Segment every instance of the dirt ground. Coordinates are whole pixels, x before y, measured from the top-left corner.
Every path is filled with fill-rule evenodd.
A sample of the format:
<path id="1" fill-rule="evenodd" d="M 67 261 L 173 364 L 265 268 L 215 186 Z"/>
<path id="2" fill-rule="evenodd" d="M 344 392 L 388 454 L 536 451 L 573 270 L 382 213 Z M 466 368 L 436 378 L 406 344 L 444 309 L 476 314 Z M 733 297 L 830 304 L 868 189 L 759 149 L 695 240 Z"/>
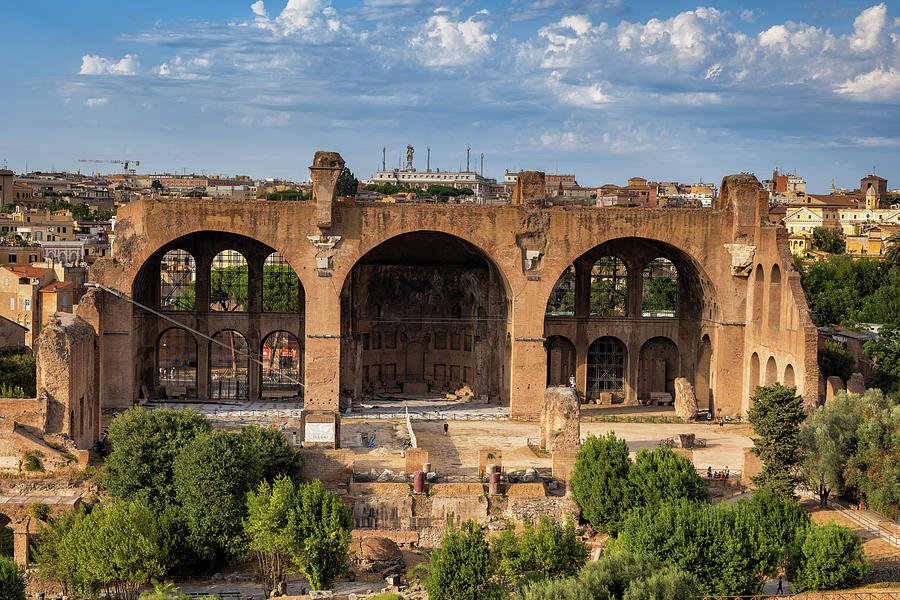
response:
<path id="1" fill-rule="evenodd" d="M 502 453 L 502 462 L 505 470 L 533 467 L 551 467 L 550 456 L 538 456 L 527 446 L 527 439 L 539 439 L 539 424 L 535 422 L 495 421 L 448 421 L 448 436 L 443 436 L 443 421 L 414 421 L 413 425 L 419 447 L 427 449 L 434 470 L 443 474 L 477 474 L 478 455 L 480 448 L 499 448 Z M 728 425 L 724 428 L 703 424 L 608 423 L 584 422 L 581 427 L 582 437 L 592 434 L 601 435 L 611 431 L 624 438 L 633 452 L 643 447 L 652 449 L 663 439 L 686 433 L 693 433 L 699 438 L 707 440 L 707 447 L 694 450 L 694 463 L 699 470 L 711 466 L 715 471 L 728 467 L 736 476 L 741 471 L 744 448 L 752 446 L 749 436 L 749 425 Z M 390 469 L 396 472 L 404 468 L 403 443 L 406 439 L 404 423 L 376 420 L 345 420 L 342 424 L 342 448 L 353 448 L 358 455 L 357 470 Z M 360 443 L 360 432 L 370 437 L 374 428 L 377 446 L 368 448 Z"/>

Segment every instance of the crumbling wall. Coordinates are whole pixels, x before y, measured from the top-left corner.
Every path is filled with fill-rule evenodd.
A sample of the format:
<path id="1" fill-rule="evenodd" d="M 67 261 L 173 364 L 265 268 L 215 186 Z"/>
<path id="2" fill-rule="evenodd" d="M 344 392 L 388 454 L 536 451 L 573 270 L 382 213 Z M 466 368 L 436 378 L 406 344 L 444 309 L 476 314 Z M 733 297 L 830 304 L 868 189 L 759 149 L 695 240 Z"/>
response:
<path id="1" fill-rule="evenodd" d="M 89 448 L 99 438 L 100 424 L 100 414 L 95 375 L 96 332 L 92 326 L 77 316 L 63 313 L 48 323 L 41 332 L 36 345 L 37 379 L 38 397 L 47 401 L 46 433 L 58 433 L 66 435 L 81 449 Z"/>

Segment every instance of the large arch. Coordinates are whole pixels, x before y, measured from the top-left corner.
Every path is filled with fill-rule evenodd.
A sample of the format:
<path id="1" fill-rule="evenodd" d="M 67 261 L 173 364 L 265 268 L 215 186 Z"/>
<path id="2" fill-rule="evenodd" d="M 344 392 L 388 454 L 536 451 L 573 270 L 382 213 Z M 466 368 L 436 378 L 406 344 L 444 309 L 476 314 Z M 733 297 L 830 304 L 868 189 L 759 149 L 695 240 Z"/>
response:
<path id="1" fill-rule="evenodd" d="M 191 398 L 197 398 L 197 343 L 193 335 L 185 329 L 180 327 L 171 327 L 163 332 L 159 337 L 157 348 L 158 389 L 168 397 L 176 397 L 185 396 Z"/>
<path id="2" fill-rule="evenodd" d="M 586 399 L 590 398 L 588 366 L 591 341 L 604 336 L 617 337 L 626 347 L 627 355 L 633 359 L 627 363 L 622 393 L 626 402 L 633 403 L 647 399 L 652 385 L 645 370 L 652 367 L 651 362 L 641 360 L 641 348 L 652 338 L 667 338 L 678 350 L 667 349 L 668 365 L 661 391 L 674 392 L 673 381 L 676 376 L 688 377 L 696 387 L 701 382 L 706 395 L 702 404 L 708 404 L 711 370 L 715 360 L 717 328 L 716 323 L 720 317 L 718 298 L 715 287 L 699 261 L 681 249 L 661 241 L 636 237 L 623 237 L 607 241 L 584 253 L 563 269 L 547 299 L 544 322 L 544 339 L 560 336 L 573 341 L 576 352 L 576 386 Z M 626 310 L 599 310 L 597 280 L 604 282 L 604 298 L 625 299 Z M 645 289 L 657 299 L 645 311 Z M 626 285 L 621 289 L 624 270 Z"/>
<path id="3" fill-rule="evenodd" d="M 678 374 L 678 368 L 679 354 L 677 345 L 671 340 L 665 337 L 659 336 L 651 339 L 644 343 L 640 351 L 638 374 L 639 372 L 638 391 L 639 402 L 649 403 L 655 393 L 669 393 L 674 400 L 674 381 Z"/>
<path id="4" fill-rule="evenodd" d="M 132 281 L 131 296 L 140 304 L 150 307 L 154 312 L 135 306 L 132 313 L 135 354 L 134 379 L 137 388 L 145 387 L 154 397 L 166 397 L 166 387 L 160 364 L 159 343 L 164 333 L 175 325 L 189 332 L 199 344 L 195 353 L 185 344 L 186 355 L 182 357 L 167 354 L 170 363 L 195 364 L 196 374 L 193 386 L 173 386 L 177 392 L 201 399 L 221 397 L 222 382 L 212 375 L 218 370 L 211 365 L 213 346 L 207 337 L 218 331 L 227 330 L 239 332 L 246 342 L 248 357 L 252 348 L 254 368 L 246 368 L 246 385 L 239 390 L 241 397 L 258 400 L 263 394 L 262 371 L 258 355 L 266 336 L 275 331 L 285 331 L 299 341 L 305 338 L 305 318 L 304 291 L 296 271 L 270 246 L 250 237 L 218 231 L 201 231 L 172 239 L 148 255 Z M 300 342 L 297 362 L 302 363 L 304 346 Z"/>
<path id="5" fill-rule="evenodd" d="M 765 376 L 764 382 L 766 386 L 776 383 L 778 376 L 778 371 L 775 356 L 770 356 L 766 363 Z"/>
<path id="6" fill-rule="evenodd" d="M 300 341 L 290 332 L 278 330 L 271 333 L 263 339 L 261 351 L 262 387 L 263 398 L 270 397 L 299 396 L 302 392 L 302 349 Z"/>
<path id="7" fill-rule="evenodd" d="M 603 336 L 595 340 L 588 349 L 587 390 L 586 399 L 589 401 L 598 399 L 600 393 L 610 393 L 619 400 L 625 400 L 625 376 L 628 360 L 628 352 L 625 344 L 617 338 L 610 336 Z"/>
<path id="8" fill-rule="evenodd" d="M 344 282 L 341 294 L 341 354 L 340 389 L 343 397 L 366 398 L 382 391 L 425 397 L 440 395 L 468 384 L 477 398 L 505 404 L 509 402 L 509 361 L 511 345 L 508 318 L 510 300 L 509 286 L 501 270 L 477 247 L 459 237 L 440 232 L 422 230 L 397 235 L 372 248 L 357 260 Z"/>

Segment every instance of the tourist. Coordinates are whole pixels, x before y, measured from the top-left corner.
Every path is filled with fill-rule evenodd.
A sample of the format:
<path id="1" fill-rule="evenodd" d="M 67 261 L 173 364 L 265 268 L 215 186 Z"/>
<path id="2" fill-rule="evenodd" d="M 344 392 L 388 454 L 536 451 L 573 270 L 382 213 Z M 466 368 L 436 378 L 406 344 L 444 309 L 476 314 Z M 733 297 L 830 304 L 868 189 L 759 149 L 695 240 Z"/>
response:
<path id="1" fill-rule="evenodd" d="M 728 479 L 729 477 L 729 472 L 730 474 L 729 468 L 727 465 L 724 472 L 724 479 Z"/>
<path id="2" fill-rule="evenodd" d="M 708 479 L 711 479 L 712 477 L 712 471 L 711 466 L 708 466 L 707 471 L 707 475 Z"/>
<path id="3" fill-rule="evenodd" d="M 783 588 L 783 577 L 779 576 L 777 588 L 776 595 L 781 595 L 784 593 Z"/>
<path id="4" fill-rule="evenodd" d="M 449 426 L 448 422 L 445 422 L 443 425 L 443 435 L 446 436 L 448 435 L 448 430 Z"/>

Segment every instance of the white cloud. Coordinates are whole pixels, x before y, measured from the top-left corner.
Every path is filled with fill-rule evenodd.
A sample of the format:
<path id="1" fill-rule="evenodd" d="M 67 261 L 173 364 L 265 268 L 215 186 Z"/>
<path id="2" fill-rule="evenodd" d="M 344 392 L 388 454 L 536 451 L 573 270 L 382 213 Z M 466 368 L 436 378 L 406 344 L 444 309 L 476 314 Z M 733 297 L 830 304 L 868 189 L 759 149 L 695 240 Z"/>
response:
<path id="1" fill-rule="evenodd" d="M 719 46 L 726 34 L 724 17 L 717 9 L 700 7 L 692 11 L 685 11 L 667 20 L 650 19 L 646 24 L 623 22 L 617 27 L 617 39 L 619 50 L 631 52 L 641 55 L 646 63 L 674 63 L 683 67 L 695 65 L 707 59 Z"/>
<path id="2" fill-rule="evenodd" d="M 593 149 L 589 143 L 591 141 L 575 131 L 548 131 L 541 134 L 537 142 L 541 147 L 555 150 L 578 151 L 588 151 Z"/>
<path id="3" fill-rule="evenodd" d="M 757 20 L 757 16 L 753 10 L 741 10 L 740 17 L 741 21 L 749 23 L 755 22 Z"/>
<path id="4" fill-rule="evenodd" d="M 267 14 L 263 0 L 258 0 L 251 5 L 251 10 L 256 16 L 264 18 L 268 18 Z"/>
<path id="5" fill-rule="evenodd" d="M 116 61 L 96 55 L 84 55 L 82 59 L 82 65 L 79 74 L 86 75 L 102 75 L 106 74 L 117 75 L 136 75 L 140 67 L 137 55 L 127 54 L 121 59 Z"/>
<path id="6" fill-rule="evenodd" d="M 850 40 L 850 47 L 857 52 L 868 52 L 877 49 L 881 44 L 887 23 L 887 7 L 885 3 L 880 3 L 865 10 L 857 16 L 854 22 L 854 33 Z"/>
<path id="7" fill-rule="evenodd" d="M 336 33 L 343 28 L 337 12 L 329 3 L 322 0 L 288 0 L 280 14 L 273 20 L 268 17 L 263 0 L 259 0 L 251 5 L 251 10 L 255 16 L 254 25 L 259 28 L 266 29 L 282 36 L 290 36 L 297 33 L 322 35 Z M 323 42 L 334 36 L 328 36 Z"/>
<path id="8" fill-rule="evenodd" d="M 153 72 L 160 76 L 175 79 L 189 80 L 196 79 L 205 79 L 209 77 L 208 71 L 211 65 L 211 60 L 207 57 L 197 57 L 186 59 L 180 56 L 176 56 L 170 61 L 162 63 L 153 69 Z"/>
<path id="9" fill-rule="evenodd" d="M 861 74 L 838 85 L 834 91 L 839 94 L 849 95 L 858 99 L 887 99 L 894 98 L 900 91 L 900 71 L 894 68 L 886 69 L 879 68 L 869 72 Z"/>
<path id="10" fill-rule="evenodd" d="M 106 105 L 110 100 L 106 97 L 99 97 L 97 98 L 89 98 L 85 100 L 85 105 L 88 107 L 96 107 Z"/>
<path id="11" fill-rule="evenodd" d="M 427 66 L 442 67 L 462 66 L 472 63 L 488 54 L 492 43 L 497 40 L 497 35 L 487 31 L 488 23 L 483 20 L 476 20 L 476 16 L 483 16 L 486 11 L 480 11 L 464 21 L 456 21 L 439 9 L 423 25 L 416 36 L 410 41 L 410 45 L 417 50 L 420 61 Z"/>

